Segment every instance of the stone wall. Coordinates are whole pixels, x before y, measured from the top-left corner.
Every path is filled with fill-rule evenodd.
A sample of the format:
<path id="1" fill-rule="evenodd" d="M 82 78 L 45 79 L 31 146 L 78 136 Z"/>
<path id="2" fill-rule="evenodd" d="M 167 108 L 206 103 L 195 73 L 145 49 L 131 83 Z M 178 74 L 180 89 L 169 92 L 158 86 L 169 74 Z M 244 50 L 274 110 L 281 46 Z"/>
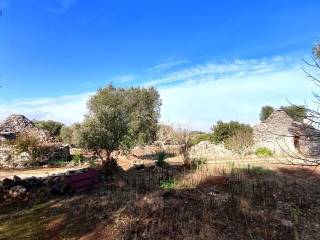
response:
<path id="1" fill-rule="evenodd" d="M 58 174 L 54 174 L 50 176 L 46 177 L 33 177 L 22 179 L 15 175 L 12 179 L 7 178 L 0 182 L 0 203 L 9 203 L 13 201 L 21 201 L 36 200 L 56 195 L 61 195 L 68 194 L 73 192 L 70 186 L 65 181 L 66 176 L 75 175 L 86 172 L 88 169 L 81 169 L 79 170 L 71 171 L 64 173 Z"/>
<path id="2" fill-rule="evenodd" d="M 32 158 L 29 153 L 25 152 L 20 153 L 16 150 L 14 146 L 6 145 L 2 145 L 0 148 L 0 168 L 26 168 L 30 167 L 46 165 L 51 161 L 57 161 L 62 160 L 66 161 L 71 160 L 70 151 L 69 146 L 57 143 L 53 144 L 46 144 L 41 147 L 45 150 L 35 159 Z"/>
<path id="3" fill-rule="evenodd" d="M 294 142 L 294 138 L 291 134 L 290 129 L 294 122 L 284 111 L 280 110 L 276 110 L 264 121 L 254 127 L 254 149 L 262 147 L 266 147 L 276 153 L 283 153 L 283 150 L 295 151 Z"/>
<path id="4" fill-rule="evenodd" d="M 196 145 L 192 146 L 190 150 L 190 155 L 191 159 L 196 158 L 203 158 L 210 159 L 228 157 L 233 157 L 234 155 L 234 153 L 230 150 L 226 149 L 223 144 L 217 144 L 211 143 L 207 141 L 202 141 Z"/>

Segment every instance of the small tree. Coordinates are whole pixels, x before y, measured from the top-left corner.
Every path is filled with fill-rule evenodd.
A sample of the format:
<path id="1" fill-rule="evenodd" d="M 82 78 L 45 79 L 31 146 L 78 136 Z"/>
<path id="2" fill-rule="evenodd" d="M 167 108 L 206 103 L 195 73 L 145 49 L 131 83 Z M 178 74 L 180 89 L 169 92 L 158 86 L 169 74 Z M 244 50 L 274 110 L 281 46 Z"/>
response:
<path id="1" fill-rule="evenodd" d="M 63 123 L 51 120 L 46 120 L 42 121 L 34 120 L 33 122 L 37 128 L 40 128 L 46 130 L 53 136 L 59 137 L 58 136 L 60 135 L 60 131 L 61 129 L 64 125 Z"/>
<path id="2" fill-rule="evenodd" d="M 216 125 L 215 125 L 211 128 L 213 131 L 212 138 L 213 140 L 216 144 L 221 143 L 225 143 L 226 140 L 235 135 L 236 131 L 241 130 L 245 130 L 252 131 L 252 129 L 250 125 L 240 123 L 236 121 L 232 121 L 228 122 L 218 121 Z"/>
<path id="3" fill-rule="evenodd" d="M 303 105 L 298 105 L 300 106 L 295 105 L 292 105 L 288 106 L 281 106 L 280 109 L 284 110 L 292 119 L 299 122 L 304 122 L 302 121 L 306 118 L 307 112 L 307 110 L 305 106 Z"/>
<path id="4" fill-rule="evenodd" d="M 78 123 L 76 123 L 70 126 L 63 126 L 61 129 L 60 133 L 60 137 L 64 143 L 71 144 L 76 145 L 74 146 L 79 146 L 80 142 L 80 131 L 81 125 Z"/>
<path id="5" fill-rule="evenodd" d="M 265 107 L 264 105 L 261 109 L 260 117 L 260 121 L 264 121 L 273 113 L 275 109 L 271 106 L 267 105 Z"/>
<path id="6" fill-rule="evenodd" d="M 132 144 L 153 142 L 155 140 L 158 127 L 157 122 L 158 122 L 160 102 L 158 92 L 153 88 L 131 88 L 127 89 L 121 88 L 116 88 L 111 85 L 100 90 L 88 101 L 89 113 L 81 128 L 81 135 L 80 139 L 81 145 L 90 150 L 92 150 L 99 156 L 105 167 L 109 161 L 112 151 L 117 150 L 128 150 L 134 145 Z"/>
<path id="7" fill-rule="evenodd" d="M 80 135 L 80 144 L 87 149 L 92 150 L 98 155 L 102 162 L 103 168 L 107 165 L 111 155 L 112 151 L 119 149 L 122 143 L 125 139 L 128 133 L 128 117 L 125 110 L 121 106 L 112 108 L 106 107 L 96 111 L 86 118 L 82 125 Z M 105 158 L 103 155 L 105 152 Z"/>

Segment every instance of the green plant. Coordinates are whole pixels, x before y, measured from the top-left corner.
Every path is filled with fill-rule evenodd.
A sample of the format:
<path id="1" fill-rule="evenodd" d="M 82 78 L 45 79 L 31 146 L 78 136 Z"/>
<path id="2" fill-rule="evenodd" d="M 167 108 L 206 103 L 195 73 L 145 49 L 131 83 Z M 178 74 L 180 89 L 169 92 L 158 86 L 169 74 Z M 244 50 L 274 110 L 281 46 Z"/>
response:
<path id="1" fill-rule="evenodd" d="M 260 147 L 256 149 L 255 154 L 259 157 L 269 157 L 273 155 L 272 149 L 271 151 L 269 148 L 264 147 Z"/>
<path id="2" fill-rule="evenodd" d="M 247 170 L 249 174 L 254 175 L 265 175 L 270 174 L 273 172 L 270 170 L 262 167 L 256 166 L 250 167 L 250 166 L 249 164 Z"/>
<path id="3" fill-rule="evenodd" d="M 80 165 L 85 161 L 85 157 L 80 153 L 76 153 L 73 157 L 73 159 L 72 159 L 75 164 Z"/>
<path id="4" fill-rule="evenodd" d="M 158 153 L 157 151 L 157 156 L 156 165 L 160 167 L 164 166 L 166 162 L 165 163 L 166 153 L 165 151 L 159 151 Z"/>
<path id="5" fill-rule="evenodd" d="M 192 146 L 197 144 L 201 142 L 202 141 L 206 141 L 213 142 L 213 137 L 212 133 L 191 133 L 190 145 Z"/>
<path id="6" fill-rule="evenodd" d="M 174 189 L 175 185 L 175 179 L 171 177 L 166 180 L 164 180 L 160 181 L 160 188 L 168 190 Z"/>
<path id="7" fill-rule="evenodd" d="M 249 125 L 240 123 L 236 121 L 232 121 L 228 122 L 219 121 L 211 128 L 213 132 L 212 138 L 213 140 L 216 144 L 221 143 L 225 143 L 227 139 L 228 139 L 236 134 L 237 131 L 244 131 L 253 132 L 253 130 L 251 126 Z"/>
<path id="8" fill-rule="evenodd" d="M 191 164 L 193 169 L 199 169 L 199 168 L 207 163 L 207 159 L 205 158 L 194 158 L 193 160 L 192 158 Z"/>
<path id="9" fill-rule="evenodd" d="M 43 121 L 33 120 L 33 122 L 37 128 L 43 129 L 47 131 L 52 135 L 54 136 L 58 136 L 60 135 L 60 131 L 64 124 L 56 121 L 51 120 L 47 120 Z"/>

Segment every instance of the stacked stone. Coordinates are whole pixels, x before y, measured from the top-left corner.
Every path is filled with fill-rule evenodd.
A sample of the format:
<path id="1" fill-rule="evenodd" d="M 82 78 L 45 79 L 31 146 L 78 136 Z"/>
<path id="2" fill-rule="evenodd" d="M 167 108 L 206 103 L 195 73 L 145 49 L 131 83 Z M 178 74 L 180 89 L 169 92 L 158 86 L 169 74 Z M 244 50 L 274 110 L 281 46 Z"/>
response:
<path id="1" fill-rule="evenodd" d="M 41 199 L 52 196 L 61 195 L 72 193 L 71 187 L 67 184 L 65 180 L 66 176 L 75 175 L 86 172 L 88 169 L 79 169 L 81 170 L 70 171 L 65 173 L 59 174 L 54 174 L 47 177 L 31 177 L 23 179 L 15 175 L 12 179 L 7 178 L 0 182 L 0 202 L 4 202 L 9 203 L 13 201 L 24 201 Z"/>

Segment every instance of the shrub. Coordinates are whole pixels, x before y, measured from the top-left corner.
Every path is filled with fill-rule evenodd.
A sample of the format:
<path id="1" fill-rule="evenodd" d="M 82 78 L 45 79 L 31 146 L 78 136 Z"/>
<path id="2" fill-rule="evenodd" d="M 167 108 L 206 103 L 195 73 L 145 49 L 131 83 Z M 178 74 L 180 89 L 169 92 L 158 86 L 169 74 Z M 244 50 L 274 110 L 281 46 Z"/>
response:
<path id="1" fill-rule="evenodd" d="M 85 161 L 85 157 L 80 153 L 76 153 L 73 157 L 73 159 L 72 159 L 75 164 L 80 165 Z"/>
<path id="2" fill-rule="evenodd" d="M 237 131 L 242 131 L 240 130 L 251 132 L 253 131 L 252 127 L 249 125 L 240 123 L 236 121 L 233 121 L 226 123 L 222 121 L 218 121 L 217 124 L 212 127 L 213 133 L 212 137 L 213 141 L 217 144 L 219 143 L 223 143 L 228 139 L 236 134 Z"/>
<path id="3" fill-rule="evenodd" d="M 225 142 L 225 148 L 226 148 L 238 154 L 243 155 L 248 153 L 252 147 L 254 143 L 253 137 L 253 133 L 252 129 L 248 128 L 240 128 L 236 130 L 233 136 L 229 137 Z"/>
<path id="4" fill-rule="evenodd" d="M 264 175 L 271 174 L 272 172 L 271 170 L 261 167 L 257 166 L 251 167 L 249 165 L 247 170 L 249 174 L 254 175 Z"/>
<path id="5" fill-rule="evenodd" d="M 268 157 L 273 155 L 272 151 L 269 149 L 265 147 L 259 147 L 261 148 L 257 148 L 255 152 L 256 155 L 260 157 Z"/>
<path id="6" fill-rule="evenodd" d="M 191 164 L 193 169 L 199 169 L 201 166 L 206 164 L 207 163 L 207 159 L 205 158 L 194 158 L 193 160 L 192 158 Z"/>
<path id="7" fill-rule="evenodd" d="M 37 128 L 43 129 L 47 131 L 53 136 L 58 136 L 60 135 L 60 131 L 64 124 L 56 121 L 51 120 L 41 121 L 33 120 L 34 123 Z"/>
<path id="8" fill-rule="evenodd" d="M 160 188 L 168 190 L 174 189 L 175 185 L 175 179 L 171 177 L 169 178 L 167 179 L 169 180 L 164 180 L 160 181 Z"/>
<path id="9" fill-rule="evenodd" d="M 157 153 L 157 156 L 156 165 L 161 167 L 165 165 L 166 161 L 165 163 L 166 153 L 165 151 L 161 151 Z"/>
<path id="10" fill-rule="evenodd" d="M 30 155 L 33 160 L 35 160 L 41 156 L 45 150 L 45 147 L 42 146 L 39 141 L 35 136 L 27 134 L 20 134 L 15 141 L 15 147 L 18 152 L 19 153 L 26 152 Z"/>
<path id="11" fill-rule="evenodd" d="M 192 146 L 197 144 L 201 142 L 202 141 L 207 141 L 212 142 L 213 140 L 213 134 L 211 133 L 193 133 L 191 134 L 190 145 Z"/>

